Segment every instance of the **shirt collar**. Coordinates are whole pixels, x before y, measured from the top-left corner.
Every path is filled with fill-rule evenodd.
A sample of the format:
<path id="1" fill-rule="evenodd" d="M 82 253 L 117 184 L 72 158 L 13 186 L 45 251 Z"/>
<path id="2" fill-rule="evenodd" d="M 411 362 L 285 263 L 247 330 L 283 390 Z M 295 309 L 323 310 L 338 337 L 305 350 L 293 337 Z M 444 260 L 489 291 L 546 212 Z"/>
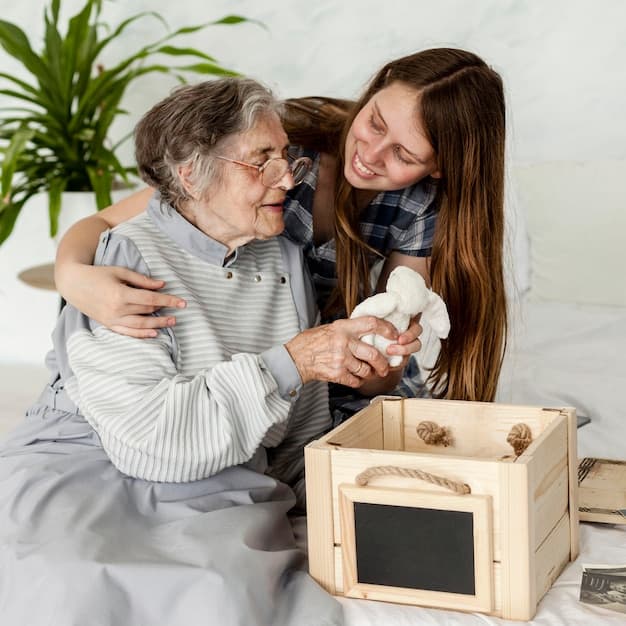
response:
<path id="1" fill-rule="evenodd" d="M 178 245 L 191 254 L 211 264 L 223 267 L 228 267 L 238 259 L 238 249 L 229 255 L 227 246 L 215 240 L 194 226 L 169 204 L 162 200 L 159 192 L 155 192 L 149 202 L 147 210 L 149 216 L 158 228 Z"/>

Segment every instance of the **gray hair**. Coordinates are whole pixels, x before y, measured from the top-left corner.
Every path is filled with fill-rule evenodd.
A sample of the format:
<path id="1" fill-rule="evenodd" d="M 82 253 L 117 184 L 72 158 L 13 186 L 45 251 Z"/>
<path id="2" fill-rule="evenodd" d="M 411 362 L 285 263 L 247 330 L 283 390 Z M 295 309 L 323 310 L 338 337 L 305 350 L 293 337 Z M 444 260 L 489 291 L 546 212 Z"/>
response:
<path id="1" fill-rule="evenodd" d="M 181 181 L 177 170 L 182 166 L 189 169 L 188 182 L 197 198 L 206 198 L 211 185 L 219 181 L 222 165 L 214 156 L 228 139 L 234 135 L 251 129 L 259 117 L 272 113 L 281 114 L 281 105 L 268 88 L 251 79 L 230 77 L 196 84 L 181 86 L 147 112 L 135 127 L 135 156 L 141 178 L 149 185 L 158 189 L 164 201 L 177 208 L 192 197 Z"/>

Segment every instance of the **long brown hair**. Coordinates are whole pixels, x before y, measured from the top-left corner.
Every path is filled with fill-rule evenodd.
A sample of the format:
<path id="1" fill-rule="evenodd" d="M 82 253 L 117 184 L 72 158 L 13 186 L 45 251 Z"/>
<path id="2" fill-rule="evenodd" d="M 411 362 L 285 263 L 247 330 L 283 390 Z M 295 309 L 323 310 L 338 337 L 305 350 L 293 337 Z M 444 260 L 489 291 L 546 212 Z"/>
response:
<path id="1" fill-rule="evenodd" d="M 438 214 L 431 257 L 430 274 L 433 288 L 446 302 L 451 321 L 449 338 L 442 341 L 440 353 L 428 379 L 436 396 L 456 399 L 490 401 L 494 399 L 506 343 L 507 316 L 503 269 L 505 104 L 501 77 L 477 56 L 464 50 L 440 48 L 427 50 L 389 62 L 376 75 L 359 101 L 352 107 L 345 105 L 340 116 L 329 106 L 329 116 L 343 122 L 341 135 L 334 131 L 327 148 L 337 155 L 335 228 L 338 284 L 333 303 L 341 301 L 348 314 L 368 291 L 370 249 L 360 236 L 360 218 L 355 191 L 343 176 L 345 138 L 356 115 L 376 93 L 394 82 L 400 82 L 415 89 L 423 127 L 434 150 L 441 178 L 438 184 Z M 303 136 L 298 142 L 316 148 Z"/>

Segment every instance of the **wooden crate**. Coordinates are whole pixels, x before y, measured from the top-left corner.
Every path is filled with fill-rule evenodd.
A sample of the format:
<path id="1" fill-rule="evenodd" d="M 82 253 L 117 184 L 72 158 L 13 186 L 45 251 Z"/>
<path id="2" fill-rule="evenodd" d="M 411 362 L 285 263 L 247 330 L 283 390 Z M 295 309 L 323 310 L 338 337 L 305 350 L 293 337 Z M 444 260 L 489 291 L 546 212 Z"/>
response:
<path id="1" fill-rule="evenodd" d="M 568 562 L 578 555 L 576 412 L 570 408 L 548 408 L 454 401 L 410 399 L 380 399 L 305 449 L 308 521 L 309 573 L 331 594 L 486 613 L 507 619 L 528 620 L 533 618 L 538 603 Z M 434 425 L 447 429 L 452 441 L 447 445 L 427 443 L 418 435 Z M 525 424 L 533 439 L 516 455 L 507 438 L 520 432 L 519 424 Z"/>

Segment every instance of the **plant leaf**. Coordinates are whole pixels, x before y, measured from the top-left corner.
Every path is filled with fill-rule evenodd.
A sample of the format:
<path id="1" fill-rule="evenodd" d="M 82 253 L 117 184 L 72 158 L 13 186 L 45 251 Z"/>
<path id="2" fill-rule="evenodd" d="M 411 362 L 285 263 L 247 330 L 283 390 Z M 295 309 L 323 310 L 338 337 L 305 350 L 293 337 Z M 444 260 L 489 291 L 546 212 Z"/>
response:
<path id="1" fill-rule="evenodd" d="M 257 25 L 267 30 L 267 26 L 262 22 L 256 19 L 246 18 L 242 16 L 236 15 L 228 15 L 216 21 L 210 22 L 210 24 L 215 25 L 234 25 L 242 23 L 252 23 Z"/>
<path id="2" fill-rule="evenodd" d="M 89 20 L 95 8 L 94 21 L 97 20 L 99 14 L 98 7 L 91 2 L 87 2 L 82 10 L 69 20 L 67 34 L 63 46 L 65 59 L 64 76 L 64 90 L 67 101 L 71 102 L 74 96 L 73 85 L 74 76 L 77 70 L 79 77 L 75 84 L 83 84 L 90 77 L 92 64 L 95 54 L 91 57 L 90 52 L 94 46 L 96 26 L 90 26 Z"/>
<path id="3" fill-rule="evenodd" d="M 96 55 L 100 53 L 110 42 L 116 40 L 119 36 L 126 28 L 129 25 L 133 22 L 144 17 L 149 16 L 155 17 L 157 19 L 168 29 L 167 23 L 161 15 L 153 11 L 146 11 L 134 15 L 120 23 L 111 35 L 103 39 L 98 45 L 95 50 Z"/>
<path id="4" fill-rule="evenodd" d="M 0 44 L 8 53 L 19 61 L 33 74 L 37 77 L 45 71 L 45 66 L 37 55 L 33 52 L 28 39 L 22 30 L 13 24 L 0 19 Z"/>
<path id="5" fill-rule="evenodd" d="M 27 101 L 37 105 L 41 107 L 41 103 L 35 98 L 26 94 L 25 94 L 11 90 L 1 89 L 0 94 L 2 94 L 14 98 Z"/>
<path id="6" fill-rule="evenodd" d="M 96 202 L 98 210 L 99 210 L 108 206 L 112 203 L 110 191 L 112 182 L 112 176 L 108 170 L 91 166 L 87 166 L 87 170 L 91 184 L 96 196 Z"/>
<path id="7" fill-rule="evenodd" d="M 48 192 L 49 202 L 49 212 L 50 236 L 53 237 L 57 234 L 58 228 L 58 221 L 61 208 L 61 198 L 66 184 L 66 180 L 60 177 L 51 180 Z"/>
<path id="8" fill-rule="evenodd" d="M 21 128 L 15 132 L 4 154 L 2 165 L 2 171 L 0 192 L 3 199 L 11 195 L 11 183 L 15 172 L 18 159 L 26 147 L 27 144 L 34 134 L 33 130 L 26 128 Z"/>
<path id="9" fill-rule="evenodd" d="M 17 202 L 10 203 L 7 205 L 0 204 L 0 244 L 2 244 L 9 236 L 13 230 L 17 218 L 24 204 L 30 195 Z"/>
<path id="10" fill-rule="evenodd" d="M 211 63 L 200 63 L 184 66 L 178 66 L 174 69 L 203 74 L 209 74 L 223 76 L 241 76 L 238 72 L 226 69 L 218 65 Z"/>
<path id="11" fill-rule="evenodd" d="M 181 45 L 173 39 L 216 25 L 232 25 L 255 21 L 235 15 L 226 16 L 216 21 L 169 31 L 142 47 L 131 48 L 131 55 L 122 50 L 121 60 L 113 67 L 105 68 L 98 64 L 98 56 L 105 47 L 120 41 L 119 36 L 128 31 L 130 24 L 144 18 L 153 17 L 167 27 L 165 20 L 155 11 L 140 12 L 110 27 L 101 18 L 103 0 L 82 0 L 79 11 L 62 24 L 62 0 L 47 0 L 43 13 L 44 25 L 43 43 L 40 51 L 35 51 L 24 32 L 19 27 L 0 19 L 0 46 L 20 62 L 33 77 L 24 79 L 21 72 L 16 77 L 0 70 L 0 95 L 12 99 L 13 106 L 0 109 L 0 192 L 4 192 L 4 201 L 0 197 L 0 243 L 9 235 L 23 203 L 33 194 L 42 191 L 49 192 L 50 229 L 57 231 L 62 190 L 94 190 L 99 208 L 110 204 L 110 188 L 115 179 L 127 180 L 131 173 L 136 175 L 136 168 L 122 165 L 115 153 L 119 146 L 128 136 L 112 146 L 108 135 L 114 120 L 125 113 L 122 101 L 128 87 L 137 78 L 148 73 L 164 73 L 184 83 L 189 74 L 238 75 L 233 71 L 222 67 L 214 57 L 195 47 Z M 172 58 L 188 65 L 171 66 Z"/>
<path id="12" fill-rule="evenodd" d="M 100 105 L 100 112 L 95 125 L 95 129 L 94 138 L 92 142 L 95 145 L 103 146 L 107 136 L 110 126 L 118 114 L 121 114 L 121 109 L 119 109 L 119 103 L 123 95 L 128 83 L 125 81 L 118 81 L 112 88 Z"/>
<path id="13" fill-rule="evenodd" d="M 52 0 L 51 5 L 51 12 L 53 23 L 56 25 L 58 22 L 59 13 L 60 5 L 60 0 Z"/>
<path id="14" fill-rule="evenodd" d="M 182 48 L 171 46 L 162 46 L 154 50 L 155 53 L 160 53 L 169 55 L 174 56 L 194 56 L 213 62 L 217 62 L 217 60 L 213 57 L 197 50 L 193 48 Z"/>
<path id="15" fill-rule="evenodd" d="M 100 155 L 99 160 L 99 166 L 108 166 L 109 170 L 116 172 L 125 183 L 130 184 L 128 174 L 131 173 L 136 174 L 137 170 L 133 167 L 123 167 L 112 150 L 103 150 Z"/>
<path id="16" fill-rule="evenodd" d="M 79 77 L 73 81 L 72 94 L 72 99 L 78 99 L 82 97 L 87 89 L 92 77 L 93 66 L 98 53 L 98 41 L 97 26 L 93 24 L 87 26 L 86 29 L 78 39 L 76 51 L 76 71 Z"/>
<path id="17" fill-rule="evenodd" d="M 40 93 L 39 91 L 27 83 L 13 76 L 3 72 L 0 72 L 0 78 L 4 78 L 14 83 L 19 86 L 26 91 L 27 91 L 36 96 Z"/>
<path id="18" fill-rule="evenodd" d="M 50 77 L 46 64 L 41 57 L 34 53 L 26 36 L 20 28 L 9 22 L 0 19 L 0 45 L 12 56 L 22 63 L 25 68 L 33 74 L 48 97 L 52 99 L 50 94 L 54 92 L 54 84 Z"/>
<path id="19" fill-rule="evenodd" d="M 44 12 L 45 25 L 46 25 L 44 41 L 44 48 L 42 56 L 46 63 L 51 77 L 58 84 L 63 84 L 63 78 L 61 74 L 61 67 L 63 63 L 64 53 L 61 36 L 54 22 L 48 17 L 47 12 Z M 58 100 L 62 101 L 62 95 L 58 94 Z"/>

